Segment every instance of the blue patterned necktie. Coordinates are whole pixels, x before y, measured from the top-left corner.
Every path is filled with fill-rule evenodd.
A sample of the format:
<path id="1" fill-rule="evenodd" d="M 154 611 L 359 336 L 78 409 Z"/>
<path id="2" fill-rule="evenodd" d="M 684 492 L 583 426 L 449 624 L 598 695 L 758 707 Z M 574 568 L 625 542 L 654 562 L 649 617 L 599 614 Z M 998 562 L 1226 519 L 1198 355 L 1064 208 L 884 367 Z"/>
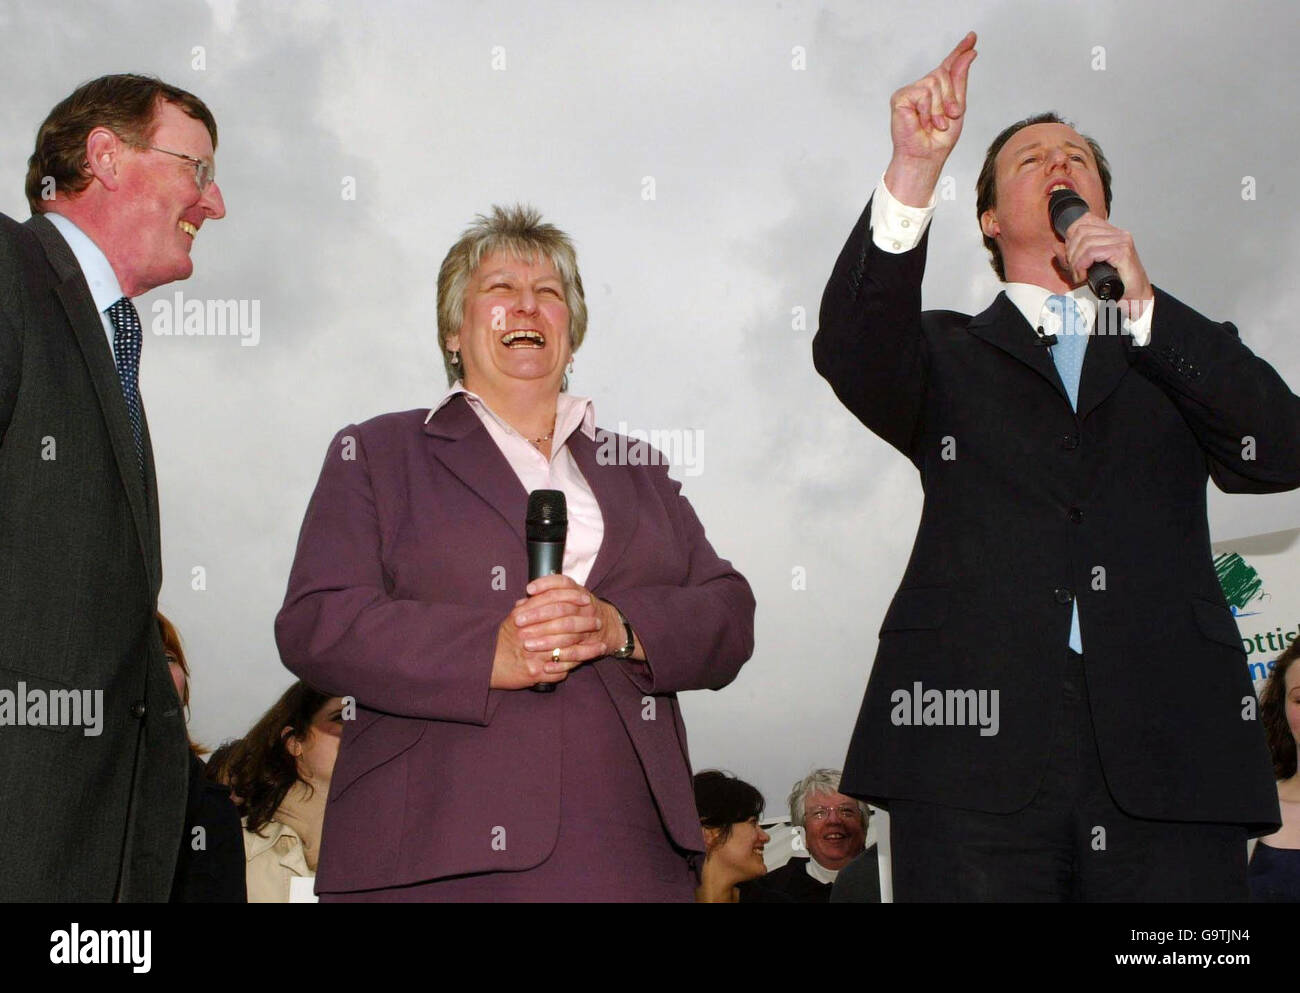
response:
<path id="1" fill-rule="evenodd" d="M 1059 375 L 1067 391 L 1072 407 L 1077 410 L 1078 393 L 1085 351 L 1088 343 L 1088 329 L 1084 316 L 1073 298 L 1058 294 L 1053 294 L 1047 298 L 1043 308 L 1058 317 L 1057 343 L 1050 350 Z M 1072 605 L 1072 612 L 1069 647 L 1082 655 L 1081 630 L 1076 596 Z"/>
<path id="2" fill-rule="evenodd" d="M 1088 341 L 1088 328 L 1083 314 L 1074 300 L 1066 295 L 1054 294 L 1047 298 L 1044 309 L 1056 316 L 1058 325 L 1056 345 L 1050 349 L 1059 375 L 1067 391 L 1072 407 L 1077 410 L 1078 393 L 1084 356 Z"/>
<path id="3" fill-rule="evenodd" d="M 123 297 L 109 307 L 107 312 L 114 327 L 114 358 L 125 400 L 139 466 L 143 479 L 144 467 L 143 430 L 138 375 L 142 343 L 142 328 L 137 311 L 129 298 Z"/>
<path id="4" fill-rule="evenodd" d="M 1056 316 L 1060 328 L 1057 332 L 1057 343 L 1052 349 L 1052 359 L 1057 365 L 1057 372 L 1065 386 L 1066 393 L 1070 395 L 1070 406 L 1079 410 L 1079 378 L 1083 373 L 1083 352 L 1088 348 L 1088 323 L 1073 298 L 1059 294 L 1051 294 L 1042 308 Z"/>

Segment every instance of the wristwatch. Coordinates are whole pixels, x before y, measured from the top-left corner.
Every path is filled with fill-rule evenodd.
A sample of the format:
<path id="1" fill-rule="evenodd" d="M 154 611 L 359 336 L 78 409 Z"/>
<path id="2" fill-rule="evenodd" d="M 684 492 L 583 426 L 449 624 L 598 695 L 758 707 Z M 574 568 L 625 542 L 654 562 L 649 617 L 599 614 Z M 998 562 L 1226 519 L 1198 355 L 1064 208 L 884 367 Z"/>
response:
<path id="1" fill-rule="evenodd" d="M 611 603 L 623 625 L 626 635 L 626 641 L 624 645 L 612 653 L 614 658 L 627 659 L 632 655 L 635 649 L 635 639 L 633 631 L 627 618 L 617 606 Z"/>

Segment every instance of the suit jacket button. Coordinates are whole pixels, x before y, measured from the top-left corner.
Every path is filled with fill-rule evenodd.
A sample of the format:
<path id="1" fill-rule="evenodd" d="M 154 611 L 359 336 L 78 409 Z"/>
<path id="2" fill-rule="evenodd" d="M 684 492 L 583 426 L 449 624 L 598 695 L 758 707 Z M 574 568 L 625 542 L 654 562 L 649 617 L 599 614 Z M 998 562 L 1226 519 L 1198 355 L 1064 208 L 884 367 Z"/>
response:
<path id="1" fill-rule="evenodd" d="M 1073 507 L 1068 510 L 1068 517 L 1071 522 L 1077 524 L 1081 523 L 1083 519 L 1083 513 L 1081 509 Z"/>
<path id="2" fill-rule="evenodd" d="M 1066 450 L 1074 450 L 1079 446 L 1080 440 L 1078 434 L 1072 432 L 1063 436 L 1060 443 L 1062 448 Z"/>
<path id="3" fill-rule="evenodd" d="M 146 705 L 144 701 L 136 701 L 131 705 L 130 710 L 131 716 L 137 719 L 141 720 L 145 718 L 147 710 Z"/>
<path id="4" fill-rule="evenodd" d="M 1061 604 L 1069 604 L 1073 599 L 1073 594 L 1069 589 L 1063 588 L 1057 588 L 1054 592 L 1055 601 Z"/>

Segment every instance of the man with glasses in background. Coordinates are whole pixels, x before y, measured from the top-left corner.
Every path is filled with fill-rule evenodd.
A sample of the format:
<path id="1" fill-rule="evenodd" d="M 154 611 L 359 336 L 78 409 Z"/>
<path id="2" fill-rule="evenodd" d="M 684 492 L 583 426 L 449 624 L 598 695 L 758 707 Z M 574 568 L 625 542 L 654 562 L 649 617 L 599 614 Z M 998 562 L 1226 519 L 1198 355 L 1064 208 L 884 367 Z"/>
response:
<path id="1" fill-rule="evenodd" d="M 788 798 L 792 827 L 802 831 L 802 837 L 796 832 L 796 854 L 802 846 L 808 855 L 795 854 L 786 864 L 740 886 L 740 901 L 750 903 L 830 903 L 833 885 L 842 870 L 861 855 L 864 865 L 875 865 L 876 847 L 867 850 L 865 843 L 870 810 L 866 804 L 839 792 L 840 770 L 824 768 L 814 771 L 795 784 Z M 880 902 L 878 874 L 863 873 L 856 897 L 859 902 Z M 871 891 L 872 879 L 874 883 L 874 900 Z"/>
<path id="2" fill-rule="evenodd" d="M 194 95 L 143 75 L 108 75 L 85 84 L 56 106 L 39 129 L 25 184 L 33 216 L 23 224 L 0 214 L 0 899 L 8 901 L 161 901 L 168 897 L 182 832 L 188 773 L 185 722 L 154 619 L 161 576 L 156 477 L 138 377 L 143 328 L 131 298 L 192 274 L 191 247 L 203 224 L 226 214 L 213 163 L 218 130 L 210 110 Z"/>

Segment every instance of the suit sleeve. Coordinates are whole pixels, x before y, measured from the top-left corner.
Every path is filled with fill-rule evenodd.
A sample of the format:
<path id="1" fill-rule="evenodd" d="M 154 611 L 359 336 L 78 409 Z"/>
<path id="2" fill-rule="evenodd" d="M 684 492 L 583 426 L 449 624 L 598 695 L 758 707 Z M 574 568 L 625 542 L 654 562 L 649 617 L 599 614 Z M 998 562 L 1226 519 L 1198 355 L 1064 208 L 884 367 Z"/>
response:
<path id="1" fill-rule="evenodd" d="M 927 383 L 928 357 L 921 327 L 921 292 L 929 230 L 915 249 L 899 254 L 883 252 L 874 245 L 870 226 L 871 206 L 869 202 L 836 262 L 820 303 L 819 329 L 812 343 L 815 369 L 830 383 L 842 403 L 878 436 L 911 457 L 924 405 Z"/>
<path id="2" fill-rule="evenodd" d="M 381 533 L 361 431 L 352 425 L 335 436 L 304 519 L 284 603 L 274 626 L 283 664 L 305 682 L 330 695 L 351 696 L 366 707 L 401 716 L 485 725 L 489 722 L 489 689 L 498 628 L 503 618 L 497 610 L 456 603 L 395 599 L 389 592 L 381 556 Z M 353 459 L 344 458 L 348 438 L 354 440 Z"/>
<path id="3" fill-rule="evenodd" d="M 1210 475 L 1224 492 L 1278 492 L 1300 487 L 1300 398 L 1293 394 L 1275 370 L 1243 345 L 1233 324 L 1213 322 L 1157 288 L 1151 339 L 1145 347 L 1131 349 L 1135 367 L 1154 382 L 1175 402 L 1208 458 Z"/>
<path id="4" fill-rule="evenodd" d="M 657 485 L 688 557 L 688 574 L 681 586 L 645 586 L 609 594 L 612 602 L 624 613 L 644 648 L 646 662 L 619 662 L 640 690 L 648 694 L 663 694 L 696 689 L 718 689 L 730 683 L 753 653 L 755 600 L 747 580 L 714 552 L 694 511 L 664 467 L 654 469 Z"/>

